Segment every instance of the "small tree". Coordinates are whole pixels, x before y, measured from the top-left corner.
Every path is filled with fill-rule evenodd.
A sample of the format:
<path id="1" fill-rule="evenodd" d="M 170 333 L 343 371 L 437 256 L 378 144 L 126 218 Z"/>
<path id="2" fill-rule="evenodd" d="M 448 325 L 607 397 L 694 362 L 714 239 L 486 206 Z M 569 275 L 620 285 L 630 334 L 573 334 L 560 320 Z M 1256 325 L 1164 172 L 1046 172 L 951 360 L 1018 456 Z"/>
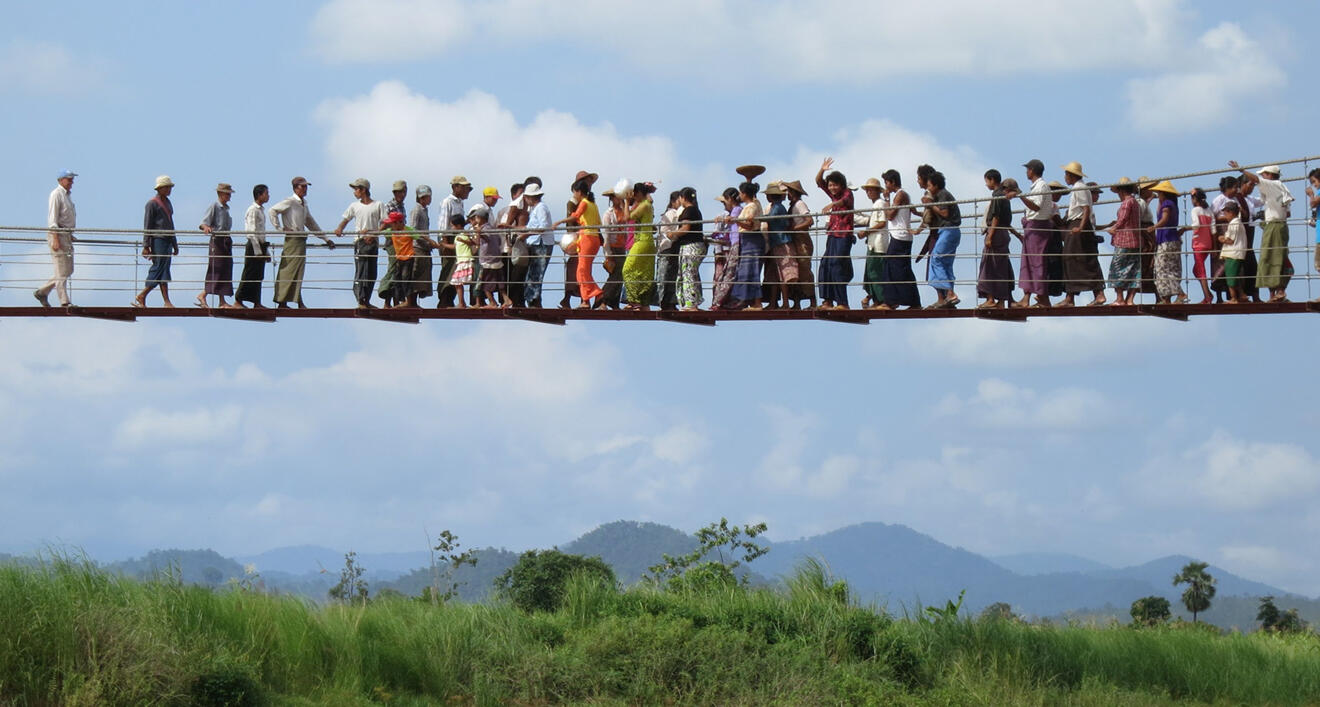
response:
<path id="1" fill-rule="evenodd" d="M 1006 620 L 1011 621 L 1017 619 L 1010 604 L 1003 602 L 996 602 L 986 607 L 980 614 L 980 619 L 984 621 L 993 621 Z"/>
<path id="2" fill-rule="evenodd" d="M 1308 624 L 1300 616 L 1297 608 L 1292 608 L 1281 613 L 1278 620 L 1275 625 L 1274 630 L 1280 633 L 1301 633 L 1308 630 Z"/>
<path id="3" fill-rule="evenodd" d="M 1274 602 L 1274 598 L 1271 594 L 1260 598 L 1259 608 L 1256 620 L 1261 622 L 1261 629 L 1267 632 L 1274 630 L 1280 619 L 1280 612 Z"/>
<path id="4" fill-rule="evenodd" d="M 476 566 L 477 558 L 472 550 L 459 552 L 460 543 L 456 535 L 445 529 L 438 536 L 437 543 L 432 550 L 432 562 L 433 584 L 424 591 L 423 597 L 436 604 L 447 602 L 457 596 L 460 583 L 454 580 L 454 573 L 463 565 Z M 442 564 L 444 569 L 439 569 Z"/>
<path id="5" fill-rule="evenodd" d="M 1202 562 L 1189 562 L 1173 579 L 1173 586 L 1187 584 L 1188 588 L 1183 592 L 1181 599 L 1184 605 L 1193 616 L 1193 623 L 1196 623 L 1198 614 L 1210 608 L 1212 600 L 1216 591 L 1216 580 L 1206 570 L 1209 564 Z"/>
<path id="6" fill-rule="evenodd" d="M 531 550 L 523 553 L 516 564 L 494 580 L 494 585 L 499 595 L 508 600 L 516 607 L 527 612 L 538 611 L 554 611 L 561 605 L 570 578 L 579 575 L 585 575 L 612 587 L 617 585 L 613 569 L 598 557 L 587 557 L 565 553 L 553 549 L 544 551 Z"/>
<path id="7" fill-rule="evenodd" d="M 1260 598 L 1259 610 L 1256 619 L 1262 623 L 1261 629 L 1267 632 L 1288 633 L 1303 632 L 1308 628 L 1307 623 L 1301 618 L 1297 609 L 1293 608 L 1286 611 L 1280 611 L 1275 604 L 1273 595 Z"/>
<path id="8" fill-rule="evenodd" d="M 358 600 L 364 607 L 368 598 L 368 583 L 363 577 L 366 570 L 356 562 L 356 554 L 353 550 L 345 554 L 345 565 L 341 573 L 340 581 L 328 591 L 329 598 L 348 604 Z"/>
<path id="9" fill-rule="evenodd" d="M 1166 598 L 1157 596 L 1147 596 L 1133 602 L 1130 609 L 1130 614 L 1133 620 L 1133 624 L 1137 626 L 1152 627 L 1166 623 L 1171 618 L 1171 608 L 1170 603 Z"/>
<path id="10" fill-rule="evenodd" d="M 701 568 L 704 574 L 736 576 L 733 571 L 743 564 L 751 562 L 768 552 L 769 548 L 753 541 L 768 529 L 767 523 L 731 527 L 725 517 L 717 523 L 712 523 L 697 531 L 698 548 L 685 555 L 674 557 L 664 554 L 662 562 L 649 568 L 643 578 L 654 583 L 678 586 L 677 580 L 691 570 L 704 565 L 719 565 Z M 703 561 L 712 551 L 718 555 L 718 561 Z M 741 582 L 746 585 L 747 576 L 743 575 Z"/>

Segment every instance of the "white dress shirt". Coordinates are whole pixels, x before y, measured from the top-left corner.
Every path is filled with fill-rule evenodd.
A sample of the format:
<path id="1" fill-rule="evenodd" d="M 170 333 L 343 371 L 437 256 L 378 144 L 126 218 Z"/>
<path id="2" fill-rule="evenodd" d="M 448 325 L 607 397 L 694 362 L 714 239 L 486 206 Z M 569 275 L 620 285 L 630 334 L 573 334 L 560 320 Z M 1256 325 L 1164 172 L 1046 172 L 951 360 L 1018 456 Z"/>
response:
<path id="1" fill-rule="evenodd" d="M 245 223 L 244 230 L 248 232 L 247 240 L 252 246 L 254 254 L 261 254 L 265 252 L 266 236 L 266 211 L 262 204 L 252 203 L 245 212 Z"/>
<path id="2" fill-rule="evenodd" d="M 322 232 L 321 228 L 310 213 L 305 200 L 295 195 L 285 199 L 268 209 L 271 225 L 277 230 L 292 234 L 296 234 L 305 231 Z"/>
<path id="3" fill-rule="evenodd" d="M 1052 196 L 1052 191 L 1046 181 L 1041 177 L 1033 182 L 1030 190 L 1027 195 L 1036 203 L 1037 208 L 1033 209 L 1029 206 L 1025 207 L 1025 219 L 1029 221 L 1036 220 L 1051 220 L 1055 214 L 1055 207 Z"/>

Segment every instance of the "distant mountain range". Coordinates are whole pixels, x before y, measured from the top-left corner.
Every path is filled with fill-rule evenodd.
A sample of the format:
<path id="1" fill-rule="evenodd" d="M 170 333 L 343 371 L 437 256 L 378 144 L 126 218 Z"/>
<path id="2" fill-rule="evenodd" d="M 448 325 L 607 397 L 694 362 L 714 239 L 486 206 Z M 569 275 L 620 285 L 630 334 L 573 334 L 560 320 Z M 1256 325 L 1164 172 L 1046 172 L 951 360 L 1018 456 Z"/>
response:
<path id="1" fill-rule="evenodd" d="M 1152 595 L 1167 597 L 1176 608 L 1181 591 L 1170 580 L 1192 557 L 1168 556 L 1132 567 L 1116 568 L 1073 555 L 1037 553 L 1001 556 L 993 559 L 943 543 L 904 526 L 874 522 L 855 525 L 809 538 L 770 544 L 772 550 L 749 566 L 758 581 L 774 582 L 790 575 L 805 556 L 822 560 L 834 575 L 847 581 L 860 601 L 882 605 L 895 614 L 915 613 L 920 605 L 941 605 L 966 590 L 964 607 L 973 613 L 995 602 L 1009 603 L 1018 614 L 1037 617 L 1127 618 L 1128 607 L 1137 598 Z M 171 572 L 186 582 L 217 586 L 244 575 L 244 565 L 254 565 L 261 582 L 269 589 L 323 599 L 344 565 L 344 551 L 311 545 L 275 549 L 255 555 L 229 559 L 208 550 L 161 550 L 133 560 L 111 563 L 106 568 L 139 578 Z M 561 547 L 564 552 L 600 557 L 612 566 L 621 582 L 632 585 L 665 554 L 681 555 L 697 547 L 694 536 L 673 528 L 652 523 L 618 521 L 601 526 Z M 1263 595 L 1274 595 L 1281 608 L 1298 608 L 1304 620 L 1320 625 L 1320 601 L 1297 596 L 1212 566 L 1208 569 L 1218 582 L 1218 599 L 1203 619 L 1223 627 L 1254 628 L 1255 601 Z M 390 589 L 414 596 L 436 581 L 429 553 L 425 552 L 361 553 L 356 557 L 374 591 Z M 461 599 L 478 602 L 489 597 L 493 580 L 517 560 L 518 553 L 505 549 L 477 549 L 478 564 L 455 572 Z"/>

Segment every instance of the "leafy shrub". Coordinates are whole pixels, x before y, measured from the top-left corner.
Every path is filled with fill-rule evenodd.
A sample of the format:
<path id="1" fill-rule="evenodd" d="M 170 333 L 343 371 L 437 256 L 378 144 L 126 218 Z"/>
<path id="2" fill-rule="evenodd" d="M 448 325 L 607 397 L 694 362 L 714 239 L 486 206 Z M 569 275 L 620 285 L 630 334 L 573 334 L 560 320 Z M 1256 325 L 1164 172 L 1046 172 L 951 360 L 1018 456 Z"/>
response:
<path id="1" fill-rule="evenodd" d="M 248 673 L 240 669 L 230 668 L 220 668 L 196 677 L 191 685 L 190 694 L 193 704 L 199 707 L 258 707 L 267 703 L 262 688 Z"/>
<path id="2" fill-rule="evenodd" d="M 586 576 L 612 587 L 616 585 L 616 578 L 611 568 L 598 557 L 584 557 L 554 550 L 540 551 L 532 550 L 523 553 L 515 565 L 494 580 L 494 584 L 498 594 L 523 611 L 554 611 L 561 606 L 569 579 L 576 575 Z"/>

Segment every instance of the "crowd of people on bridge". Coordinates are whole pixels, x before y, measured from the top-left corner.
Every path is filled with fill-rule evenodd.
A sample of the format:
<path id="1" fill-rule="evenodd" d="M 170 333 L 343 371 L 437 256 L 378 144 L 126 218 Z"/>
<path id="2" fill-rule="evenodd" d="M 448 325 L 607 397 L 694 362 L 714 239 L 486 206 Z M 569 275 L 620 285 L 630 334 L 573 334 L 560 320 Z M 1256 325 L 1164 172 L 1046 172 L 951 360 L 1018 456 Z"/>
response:
<path id="1" fill-rule="evenodd" d="M 815 175 L 814 186 L 827 200 L 817 212 L 808 205 L 809 190 L 798 180 L 755 181 L 766 169 L 752 164 L 736 169 L 743 181 L 713 198 L 719 205 L 711 219 L 702 214 L 696 189 L 687 186 L 659 199 L 654 182 L 621 180 L 597 194 L 598 174 L 578 171 L 562 219 L 552 217 L 538 176 L 511 185 L 507 198 L 490 185 L 469 205 L 475 186 L 463 176 L 453 176 L 432 220 L 432 188 L 421 184 L 411 191 L 404 180 L 393 182 L 389 201 L 374 200 L 367 178 L 350 182 L 353 197 L 337 226 L 325 231 L 309 211 L 307 178 L 294 177 L 291 195 L 272 205 L 269 187 L 256 184 L 241 226 L 246 235 L 241 273 L 234 279 L 232 185 L 221 182 L 198 227 L 210 240 L 204 283 L 194 302 L 200 307 L 261 308 L 266 266 L 274 261 L 268 234 L 283 237 L 272 297 L 277 308 L 302 307 L 308 237 L 319 238 L 332 250 L 352 227 L 353 293 L 358 308 L 417 307 L 434 295 L 438 307 L 540 308 L 555 247 L 563 252 L 562 308 L 697 311 L 706 301 L 700 267 L 713 250 L 710 310 L 848 309 L 854 276 L 853 247 L 859 239 L 865 243 L 861 307 L 880 309 L 923 308 L 914 266 L 927 259 L 925 281 L 936 297 L 925 309 L 958 308 L 956 257 L 967 217 L 940 171 L 926 164 L 916 168 L 916 198 L 904 189 L 902 174 L 891 169 L 854 187 L 827 157 Z M 1191 216 L 1182 223 L 1177 202 L 1180 192 L 1170 181 L 1121 178 L 1109 188 L 1120 199 L 1115 220 L 1098 224 L 1094 208 L 1104 193 L 1076 161 L 1060 167 L 1063 182 L 1047 181 L 1044 163 L 1034 158 L 1023 165 L 1026 187 L 992 169 L 983 176 L 990 195 L 982 219 L 970 229 L 982 237 L 976 289 L 980 308 L 1073 307 L 1089 292 L 1089 306 L 1134 304 L 1137 293 L 1152 293 L 1158 303 L 1188 303 L 1184 282 L 1197 281 L 1203 302 L 1284 301 L 1293 268 L 1288 256 L 1292 195 L 1276 166 L 1226 175 L 1212 200 L 1201 188 L 1190 190 Z M 172 259 L 179 254 L 170 176 L 160 176 L 145 207 L 141 256 L 151 264 L 143 288 L 130 303 L 142 308 L 156 289 L 169 308 Z M 67 283 L 73 271 L 76 213 L 71 196 L 75 172 L 63 170 L 49 199 L 48 238 L 55 274 L 33 294 L 46 307 L 53 290 L 62 306 L 70 306 Z M 1306 192 L 1312 224 L 1320 204 L 1319 169 L 1309 172 Z M 1183 278 L 1184 236 L 1191 231 L 1192 279 Z M 1099 264 L 1106 233 L 1113 248 L 1107 272 Z M 824 221 L 824 248 L 815 256 L 817 217 Z M 1015 238 L 1021 245 L 1016 274 L 1009 249 Z M 378 271 L 381 250 L 388 256 L 384 273 Z M 859 189 L 870 204 L 854 202 Z M 597 260 L 606 277 L 597 282 Z"/>

